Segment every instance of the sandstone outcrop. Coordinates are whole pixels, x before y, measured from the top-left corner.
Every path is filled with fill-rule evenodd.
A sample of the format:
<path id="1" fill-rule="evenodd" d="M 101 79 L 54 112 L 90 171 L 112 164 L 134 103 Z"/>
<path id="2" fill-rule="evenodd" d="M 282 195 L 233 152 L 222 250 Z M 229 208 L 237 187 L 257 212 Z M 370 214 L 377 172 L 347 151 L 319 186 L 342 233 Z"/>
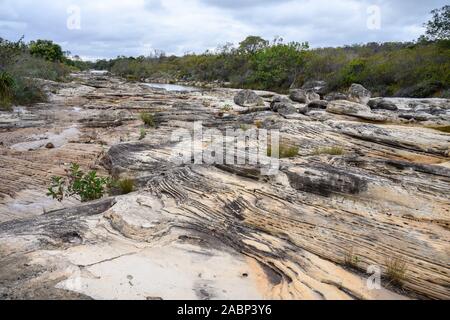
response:
<path id="1" fill-rule="evenodd" d="M 450 135 L 433 127 L 447 124 L 448 101 L 385 100 L 399 108 L 380 108 L 343 100 L 323 102 L 315 98 L 308 105 L 294 103 L 285 96 L 258 92 L 250 104 L 272 103 L 272 108 L 235 106 L 224 112 L 223 105 L 233 105 L 236 90 L 218 88 L 201 92 L 169 92 L 103 75 L 74 74 L 74 81 L 57 89 L 48 103 L 22 109 L 20 113 L 0 113 L 0 294 L 0 299 L 369 299 L 449 299 L 450 205 L 448 197 L 450 186 Z M 251 134 L 259 129 L 278 130 L 283 146 L 296 147 L 294 156 L 280 159 L 277 171 L 264 175 L 260 164 L 197 163 L 196 159 L 212 141 L 222 138 L 227 130 L 240 128 Z M 46 190 L 52 176 L 61 175 L 71 162 L 79 163 L 84 170 L 97 170 L 100 175 L 134 179 L 135 192 L 83 204 L 72 198 L 60 203 L 47 197 Z M 193 147 L 173 132 L 194 133 L 194 121 L 201 121 L 205 131 L 211 129 L 208 139 Z M 404 261 L 406 270 L 398 288 L 387 277 L 390 261 Z M 146 138 L 140 139 L 140 112 L 154 113 L 157 128 L 146 128 Z M 422 122 L 404 124 L 399 115 L 408 113 L 418 115 L 422 112 L 433 115 L 424 126 Z M 381 288 L 373 290 L 367 284 L 375 269 L 382 273 Z M 193 152 L 184 162 L 175 161 L 188 150 Z M 297 109 L 293 114 L 284 114 L 283 107 Z M 304 114 L 297 113 L 303 107 L 309 111 Z M 51 141 L 55 148 L 44 148 Z M 382 117 L 388 122 L 376 121 Z"/>

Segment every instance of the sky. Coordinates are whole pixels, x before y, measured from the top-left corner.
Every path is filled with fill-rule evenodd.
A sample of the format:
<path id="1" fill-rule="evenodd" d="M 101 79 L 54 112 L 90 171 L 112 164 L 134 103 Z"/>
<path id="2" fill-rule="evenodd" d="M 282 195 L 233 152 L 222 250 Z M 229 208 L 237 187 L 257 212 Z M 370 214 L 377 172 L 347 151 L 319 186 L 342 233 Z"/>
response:
<path id="1" fill-rule="evenodd" d="M 445 6 L 448 1 L 434 0 L 125 0 L 0 0 L 0 37 L 10 40 L 18 40 L 23 34 L 26 42 L 37 39 L 50 39 L 60 44 L 63 48 L 86 59 L 112 58 L 120 55 L 131 56 L 148 55 L 154 50 L 162 50 L 168 54 L 182 55 L 188 52 L 198 53 L 217 48 L 220 44 L 241 42 L 247 35 L 257 35 L 269 40 L 277 36 L 282 37 L 286 41 L 308 41 L 312 47 L 339 46 L 358 43 L 414 40 L 424 33 L 423 23 L 430 18 L 429 11 Z"/>

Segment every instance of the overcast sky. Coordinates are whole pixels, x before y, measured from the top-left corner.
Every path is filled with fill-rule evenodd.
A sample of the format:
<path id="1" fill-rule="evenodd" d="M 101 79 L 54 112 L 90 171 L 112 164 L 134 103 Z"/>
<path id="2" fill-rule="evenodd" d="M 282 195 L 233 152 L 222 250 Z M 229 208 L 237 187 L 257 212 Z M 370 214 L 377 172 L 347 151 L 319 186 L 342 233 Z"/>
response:
<path id="1" fill-rule="evenodd" d="M 446 5 L 448 1 L 434 0 L 125 0 L 0 0 L 0 37 L 15 41 L 25 34 L 25 41 L 37 39 L 50 39 L 62 45 L 64 49 L 89 59 L 114 57 L 118 55 L 147 55 L 154 49 L 163 50 L 169 54 L 181 55 L 186 52 L 202 52 L 228 42 L 238 43 L 248 35 L 258 35 L 270 40 L 279 35 L 286 40 L 308 41 L 312 47 L 334 46 L 375 41 L 405 41 L 417 39 L 423 32 L 422 24 L 428 20 L 430 10 Z"/>

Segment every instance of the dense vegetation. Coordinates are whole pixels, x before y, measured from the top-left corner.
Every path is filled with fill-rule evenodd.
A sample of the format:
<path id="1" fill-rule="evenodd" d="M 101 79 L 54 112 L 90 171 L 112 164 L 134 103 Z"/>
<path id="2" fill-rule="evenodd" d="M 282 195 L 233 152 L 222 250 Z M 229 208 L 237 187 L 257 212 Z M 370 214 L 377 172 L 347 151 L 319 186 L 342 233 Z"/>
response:
<path id="1" fill-rule="evenodd" d="M 254 51 L 249 51 L 244 44 L 248 43 L 248 39 L 235 48 L 229 45 L 224 46 L 216 51 L 197 55 L 192 54 L 181 57 L 160 55 L 154 55 L 147 57 L 130 58 L 122 57 L 108 61 L 99 61 L 96 67 L 107 69 L 130 80 L 142 80 L 147 78 L 169 81 L 195 81 L 206 82 L 219 81 L 227 83 L 233 87 L 284 91 L 293 85 L 300 86 L 310 80 L 324 80 L 328 82 L 328 90 L 333 91 L 343 90 L 353 83 L 360 83 L 378 94 L 385 96 L 407 96 L 416 97 L 443 96 L 450 97 L 450 40 L 442 40 L 405 43 L 373 43 L 335 48 L 324 48 L 308 50 L 308 44 L 292 43 L 284 43 L 278 38 L 272 44 L 262 39 L 257 41 L 266 43 Z"/>
<path id="2" fill-rule="evenodd" d="M 427 32 L 418 41 L 403 43 L 372 43 L 334 48 L 319 48 L 310 50 L 307 43 L 284 43 L 282 38 L 278 38 L 271 42 L 256 36 L 250 36 L 238 45 L 228 44 L 221 46 L 213 52 L 208 51 L 202 54 L 188 54 L 182 57 L 168 56 L 161 52 L 157 52 L 147 57 L 119 57 L 110 61 L 102 60 L 97 62 L 95 68 L 108 70 L 131 80 L 151 79 L 169 81 L 196 81 L 205 82 L 220 81 L 239 88 L 267 89 L 279 91 L 284 91 L 293 85 L 300 86 L 310 80 L 324 80 L 328 82 L 328 91 L 344 90 L 353 82 L 360 83 L 380 95 L 392 96 L 426 97 L 433 96 L 450 97 L 450 44 L 449 27 L 450 6 L 446 6 L 441 9 L 432 11 L 433 19 L 426 24 Z"/>
<path id="3" fill-rule="evenodd" d="M 92 66 L 85 63 L 70 60 L 66 57 L 68 53 L 62 51 L 61 47 L 51 41 L 41 40 L 33 41 L 28 44 L 24 43 L 22 39 L 16 42 L 13 42 L 0 38 L 0 109 L 9 109 L 13 104 L 28 105 L 34 103 L 46 101 L 46 96 L 36 78 L 45 79 L 55 81 L 64 81 L 67 77 L 71 70 L 77 70 Z"/>

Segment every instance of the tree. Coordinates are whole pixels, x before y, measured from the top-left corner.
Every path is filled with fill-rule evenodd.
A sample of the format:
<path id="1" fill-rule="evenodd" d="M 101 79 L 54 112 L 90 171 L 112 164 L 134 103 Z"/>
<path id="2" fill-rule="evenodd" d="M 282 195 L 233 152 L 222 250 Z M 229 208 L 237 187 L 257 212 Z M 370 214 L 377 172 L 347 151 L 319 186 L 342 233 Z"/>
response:
<path id="1" fill-rule="evenodd" d="M 440 9 L 436 9 L 430 12 L 434 17 L 428 22 L 424 25 L 427 29 L 425 38 L 432 41 L 437 40 L 450 40 L 450 5 L 446 5 Z"/>
<path id="2" fill-rule="evenodd" d="M 53 41 L 45 40 L 39 40 L 35 41 L 31 41 L 29 45 L 30 54 L 41 57 L 47 60 L 55 62 L 62 62 L 65 58 L 61 47 L 57 44 L 53 43 Z"/>
<path id="3" fill-rule="evenodd" d="M 251 65 L 253 73 L 249 80 L 255 83 L 255 85 L 262 89 L 277 88 L 277 89 L 289 87 L 297 77 L 299 71 L 303 65 L 306 51 L 309 47 L 308 43 L 304 43 L 290 42 L 292 43 L 285 44 L 279 43 L 258 51 L 251 58 Z"/>
<path id="4" fill-rule="evenodd" d="M 26 46 L 23 41 L 23 37 L 16 42 L 12 42 L 7 40 L 0 37 L 0 70 L 5 69 L 7 65 L 10 65 L 16 63 L 16 59 L 24 52 Z"/>
<path id="5" fill-rule="evenodd" d="M 268 47 L 269 43 L 269 41 L 265 40 L 262 38 L 258 36 L 249 36 L 239 44 L 239 51 L 240 51 L 246 54 L 253 54 L 260 50 L 264 49 L 264 48 Z"/>

